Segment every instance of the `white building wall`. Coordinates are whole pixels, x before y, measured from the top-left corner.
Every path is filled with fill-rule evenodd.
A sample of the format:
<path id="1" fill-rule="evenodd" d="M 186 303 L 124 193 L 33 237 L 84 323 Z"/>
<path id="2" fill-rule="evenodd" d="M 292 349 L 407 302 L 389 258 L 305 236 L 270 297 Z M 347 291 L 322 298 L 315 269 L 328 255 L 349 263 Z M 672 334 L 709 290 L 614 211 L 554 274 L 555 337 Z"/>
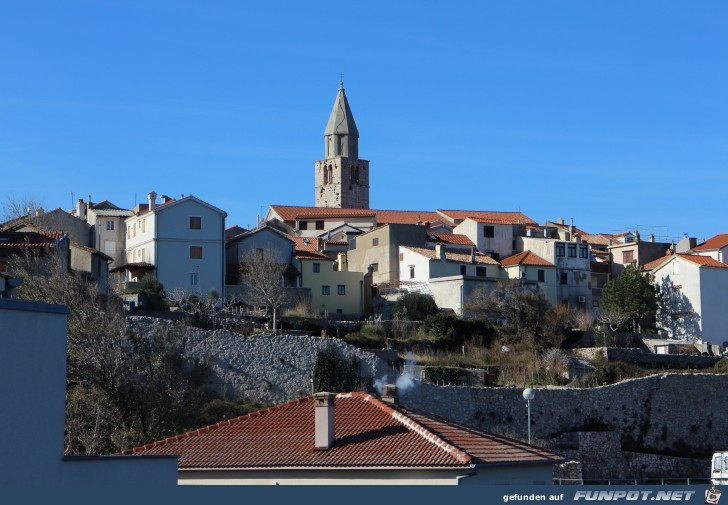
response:
<path id="1" fill-rule="evenodd" d="M 501 225 L 477 222 L 471 219 L 466 219 L 453 229 L 453 233 L 465 235 L 475 244 L 477 249 L 482 252 L 494 252 L 498 254 L 501 259 L 511 255 L 514 250 L 513 246 L 514 232 L 512 225 Z M 493 227 L 493 237 L 484 237 L 484 229 L 487 226 Z"/>

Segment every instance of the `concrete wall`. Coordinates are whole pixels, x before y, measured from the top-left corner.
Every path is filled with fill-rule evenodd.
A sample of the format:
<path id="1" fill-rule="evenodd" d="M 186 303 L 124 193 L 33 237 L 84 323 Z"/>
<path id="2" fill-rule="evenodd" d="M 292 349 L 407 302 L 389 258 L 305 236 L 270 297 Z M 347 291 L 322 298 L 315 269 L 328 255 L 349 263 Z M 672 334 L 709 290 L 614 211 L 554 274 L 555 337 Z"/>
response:
<path id="1" fill-rule="evenodd" d="M 125 457 L 75 458 L 75 461 L 64 461 L 64 432 L 66 369 L 66 307 L 26 301 L 0 299 L 0 334 L 4 351 L 0 355 L 0 432 L 0 487 L 20 486 L 25 487 L 37 486 L 50 487 L 68 486 L 80 489 L 91 483 L 107 487 L 108 491 L 120 490 L 132 483 L 139 486 L 152 485 L 158 488 L 172 488 L 176 483 L 177 462 L 175 457 L 153 458 Z"/>

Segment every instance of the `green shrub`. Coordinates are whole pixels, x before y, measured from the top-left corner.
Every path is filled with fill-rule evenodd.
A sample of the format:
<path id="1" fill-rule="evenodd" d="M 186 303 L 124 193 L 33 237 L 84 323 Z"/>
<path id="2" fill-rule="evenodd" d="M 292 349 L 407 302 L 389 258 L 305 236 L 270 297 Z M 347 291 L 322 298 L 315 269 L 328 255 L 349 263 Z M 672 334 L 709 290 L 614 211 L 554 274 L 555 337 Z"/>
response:
<path id="1" fill-rule="evenodd" d="M 440 366 L 436 367 L 426 367 L 424 371 L 425 381 L 435 384 L 455 384 L 459 383 L 461 378 L 465 373 L 465 371 L 459 368 L 453 367 L 445 367 Z"/>
<path id="2" fill-rule="evenodd" d="M 647 371 L 633 364 L 619 361 L 611 361 L 602 363 L 593 373 L 590 378 L 600 385 L 611 384 L 631 378 L 642 377 L 648 375 Z"/>
<path id="3" fill-rule="evenodd" d="M 724 358 L 718 362 L 714 365 L 713 370 L 715 373 L 724 374 L 728 374 L 728 358 Z"/>
<path id="4" fill-rule="evenodd" d="M 361 362 L 355 357 L 347 358 L 337 355 L 334 348 L 331 347 L 327 349 L 318 351 L 316 355 L 313 374 L 314 387 L 315 391 L 339 392 L 348 392 L 362 390 L 367 390 L 371 388 L 371 378 L 363 378 L 361 375 Z"/>
<path id="5" fill-rule="evenodd" d="M 147 274 L 139 282 L 138 292 L 141 300 L 142 308 L 149 310 L 164 310 L 168 308 L 165 291 L 163 284 L 155 277 Z"/>
<path id="6" fill-rule="evenodd" d="M 394 313 L 397 318 L 413 321 L 424 321 L 427 317 L 438 313 L 439 309 L 436 304 L 432 296 L 414 292 L 416 293 L 407 293 L 401 296 L 396 302 L 394 308 Z"/>
<path id="7" fill-rule="evenodd" d="M 426 318 L 424 325 L 426 333 L 437 339 L 443 340 L 448 343 L 462 342 L 461 328 L 461 322 L 459 318 L 451 313 L 440 312 Z"/>

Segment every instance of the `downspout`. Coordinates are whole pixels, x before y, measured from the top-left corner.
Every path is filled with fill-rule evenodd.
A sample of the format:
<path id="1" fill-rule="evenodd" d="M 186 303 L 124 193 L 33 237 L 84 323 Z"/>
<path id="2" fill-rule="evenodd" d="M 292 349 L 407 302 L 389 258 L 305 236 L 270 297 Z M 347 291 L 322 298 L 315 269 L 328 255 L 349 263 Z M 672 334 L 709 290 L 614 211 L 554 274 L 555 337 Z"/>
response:
<path id="1" fill-rule="evenodd" d="M 462 481 L 470 477 L 477 475 L 477 465 L 471 464 L 472 473 L 456 476 L 455 481 L 456 479 L 456 485 L 463 485 Z"/>
<path id="2" fill-rule="evenodd" d="M 158 233 L 159 235 L 157 217 L 158 217 L 156 209 L 154 209 L 154 239 L 153 237 L 154 243 L 154 266 L 155 276 L 159 281 L 158 264 L 159 260 L 158 259 Z"/>
<path id="3" fill-rule="evenodd" d="M 222 218 L 222 245 L 221 250 L 222 261 L 221 266 L 222 278 L 220 294 L 223 304 L 226 297 L 226 292 L 225 294 L 226 284 L 226 251 L 225 228 L 225 219 L 227 215 L 226 213 L 223 213 Z"/>

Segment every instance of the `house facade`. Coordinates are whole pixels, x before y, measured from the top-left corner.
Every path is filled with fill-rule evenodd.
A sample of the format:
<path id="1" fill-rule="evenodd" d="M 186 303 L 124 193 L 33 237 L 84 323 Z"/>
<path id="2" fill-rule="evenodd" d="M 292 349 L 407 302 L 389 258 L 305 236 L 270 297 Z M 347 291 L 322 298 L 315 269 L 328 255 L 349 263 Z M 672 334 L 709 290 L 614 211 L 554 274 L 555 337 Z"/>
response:
<path id="1" fill-rule="evenodd" d="M 214 288 L 221 296 L 224 292 L 225 252 L 225 212 L 191 195 L 177 200 L 165 197 L 158 206 L 155 192 L 148 194 L 148 204 L 135 207 L 134 215 L 125 220 L 126 234 L 125 254 L 127 265 L 153 265 L 153 273 L 168 291 L 175 290 L 206 295 Z M 125 269 L 127 280 L 131 280 L 132 267 Z"/>

